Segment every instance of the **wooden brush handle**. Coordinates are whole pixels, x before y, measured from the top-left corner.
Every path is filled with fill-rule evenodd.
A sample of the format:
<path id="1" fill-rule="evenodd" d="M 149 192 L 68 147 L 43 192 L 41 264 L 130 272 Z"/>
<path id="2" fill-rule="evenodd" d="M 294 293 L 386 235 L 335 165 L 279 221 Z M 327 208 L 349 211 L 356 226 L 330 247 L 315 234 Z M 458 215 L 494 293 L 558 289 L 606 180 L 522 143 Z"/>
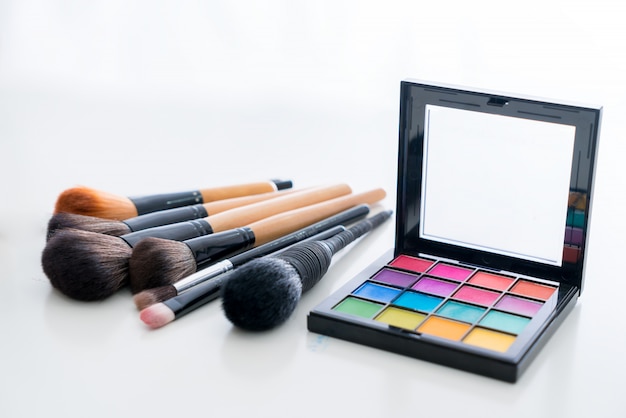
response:
<path id="1" fill-rule="evenodd" d="M 245 196 L 276 191 L 277 189 L 276 184 L 271 181 L 266 181 L 262 182 L 258 182 L 243 184 L 218 187 L 201 189 L 199 191 L 202 196 L 204 203 L 236 197 Z"/>
<path id="2" fill-rule="evenodd" d="M 263 193 L 246 196 L 237 197 L 220 200 L 203 204 L 204 207 L 208 215 L 214 215 L 231 209 L 279 197 L 301 191 L 294 189 L 288 189 L 283 191 L 278 191 Z"/>
<path id="3" fill-rule="evenodd" d="M 248 225 L 253 231 L 255 235 L 255 246 L 269 242 L 331 216 L 349 208 L 361 204 L 373 204 L 385 198 L 386 193 L 383 189 L 377 188 L 366 192 L 339 197 L 328 201 L 310 205 L 266 218 Z"/>
<path id="4" fill-rule="evenodd" d="M 210 225 L 213 232 L 218 232 L 240 227 L 245 226 L 249 224 L 274 215 L 295 209 L 336 198 L 351 193 L 351 188 L 346 184 L 337 184 L 337 185 L 317 187 L 292 193 L 288 195 L 228 210 L 206 218 L 205 219 Z"/>

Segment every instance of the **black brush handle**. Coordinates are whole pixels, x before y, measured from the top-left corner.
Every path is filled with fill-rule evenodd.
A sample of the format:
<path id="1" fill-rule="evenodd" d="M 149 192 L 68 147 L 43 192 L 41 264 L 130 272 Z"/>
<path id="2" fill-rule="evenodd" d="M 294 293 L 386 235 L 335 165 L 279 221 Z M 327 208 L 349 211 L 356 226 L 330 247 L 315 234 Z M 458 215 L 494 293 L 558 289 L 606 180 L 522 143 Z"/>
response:
<path id="1" fill-rule="evenodd" d="M 212 234 L 213 232 L 211 225 L 204 219 L 194 220 L 156 227 L 138 231 L 119 236 L 130 245 L 129 246 L 133 247 L 141 240 L 147 237 L 152 237 L 180 241 Z"/>
<path id="2" fill-rule="evenodd" d="M 135 205 L 138 215 L 142 215 L 153 212 L 171 209 L 184 206 L 203 203 L 203 198 L 201 193 L 198 189 L 191 191 L 187 191 L 153 195 L 133 197 L 129 197 L 133 204 Z"/>
<path id="3" fill-rule="evenodd" d="M 362 221 L 343 232 L 340 233 L 324 241 L 330 248 L 333 254 L 336 253 L 363 235 L 377 227 L 390 218 L 393 212 L 390 209 L 379 213 L 369 218 Z"/>

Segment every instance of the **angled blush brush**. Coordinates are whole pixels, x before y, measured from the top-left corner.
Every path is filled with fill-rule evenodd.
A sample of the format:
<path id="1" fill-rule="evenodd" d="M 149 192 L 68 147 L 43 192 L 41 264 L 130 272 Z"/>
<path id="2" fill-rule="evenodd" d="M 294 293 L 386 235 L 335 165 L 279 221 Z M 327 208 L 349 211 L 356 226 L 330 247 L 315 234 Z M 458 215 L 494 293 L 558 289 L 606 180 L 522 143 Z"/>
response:
<path id="1" fill-rule="evenodd" d="M 224 199 L 211 202 L 185 206 L 148 213 L 124 220 L 116 220 L 65 212 L 54 213 L 48 223 L 47 236 L 48 240 L 56 230 L 64 228 L 71 228 L 111 235 L 118 236 L 150 228 L 203 218 L 235 208 L 283 196 L 301 190 L 293 189 L 283 190 Z"/>
<path id="2" fill-rule="evenodd" d="M 271 255 L 253 260 L 234 270 L 221 286 L 222 308 L 227 319 L 236 326 L 244 330 L 255 331 L 269 330 L 285 322 L 295 309 L 303 293 L 311 289 L 326 273 L 334 255 L 353 241 L 380 225 L 391 216 L 392 211 L 384 211 L 362 221 L 345 231 L 325 240 L 300 243 L 289 248 L 277 255 Z"/>
<path id="3" fill-rule="evenodd" d="M 206 281 L 211 280 L 251 260 L 277 251 L 302 240 L 307 239 L 328 230 L 353 221 L 367 215 L 370 209 L 368 205 L 362 204 L 333 215 L 323 220 L 264 244 L 204 267 L 179 280 L 174 275 L 169 278 L 161 276 L 158 270 L 151 273 L 157 277 L 151 283 L 173 283 L 162 286 L 149 288 L 150 285 L 145 283 L 137 284 L 137 288 L 146 286 L 146 290 L 141 291 L 134 295 L 133 299 L 138 309 L 142 310 L 153 304 L 157 303 L 181 294 L 193 288 Z M 156 257 L 163 257 L 169 261 L 164 262 L 168 267 L 177 264 L 181 256 L 189 255 L 190 248 L 175 248 L 172 252 L 181 253 L 176 256 L 156 254 Z M 184 266 L 180 269 L 180 276 L 184 271 L 193 270 L 197 263 L 192 263 L 188 258 L 181 261 Z M 132 255 L 130 260 L 131 284 L 134 278 L 133 271 L 136 260 Z M 151 259 L 145 263 L 151 263 Z"/>
<path id="4" fill-rule="evenodd" d="M 197 271 L 200 266 L 216 262 L 215 252 L 222 255 L 224 245 L 216 245 L 215 236 L 206 236 L 182 241 L 163 240 L 156 238 L 147 238 L 134 246 L 129 262 L 130 287 L 133 293 L 137 293 L 143 290 L 159 287 L 175 283 L 184 277 Z M 258 246 L 266 243 L 343 211 L 356 205 L 374 203 L 384 198 L 385 194 L 382 189 L 375 189 L 367 192 L 344 196 L 275 215 L 247 225 L 245 229 L 252 238 L 251 244 Z"/>
<path id="5" fill-rule="evenodd" d="M 42 254 L 42 267 L 52 285 L 67 296 L 79 300 L 87 301 L 104 299 L 128 282 L 128 264 L 132 249 L 139 241 L 148 237 L 157 237 L 173 240 L 183 240 L 219 232 L 219 238 L 226 242 L 242 240 L 241 233 L 237 228 L 275 214 L 345 195 L 351 191 L 348 185 L 340 184 L 330 186 L 313 188 L 272 199 L 225 211 L 212 217 L 209 223 L 208 218 L 169 225 L 139 231 L 117 237 L 73 229 L 63 229 L 58 231 L 48 240 Z"/>
<path id="6" fill-rule="evenodd" d="M 230 198 L 287 189 L 292 187 L 292 181 L 272 180 L 267 181 L 201 189 L 189 191 L 133 197 L 126 197 L 86 187 L 76 187 L 65 190 L 59 195 L 55 204 L 54 213 L 64 212 L 91 216 L 108 219 L 122 220 L 157 211 Z"/>
<path id="7" fill-rule="evenodd" d="M 141 310 L 140 315 L 140 319 L 148 326 L 153 329 L 159 328 L 185 315 L 218 298 L 221 286 L 228 278 L 230 273 L 235 266 L 217 273 L 211 274 L 210 279 L 199 282 L 186 291 L 179 294 L 175 294 L 158 302 L 150 304 Z M 297 235 L 298 242 L 327 239 L 347 229 L 343 226 L 339 225 L 326 230 L 307 238 L 301 235 Z M 278 248 L 273 248 L 273 244 L 278 241 L 283 241 L 279 239 L 255 248 L 239 255 L 241 256 L 259 249 L 250 260 L 268 254 L 278 252 L 282 246 L 282 242 Z M 239 256 L 234 256 L 231 260 Z"/>

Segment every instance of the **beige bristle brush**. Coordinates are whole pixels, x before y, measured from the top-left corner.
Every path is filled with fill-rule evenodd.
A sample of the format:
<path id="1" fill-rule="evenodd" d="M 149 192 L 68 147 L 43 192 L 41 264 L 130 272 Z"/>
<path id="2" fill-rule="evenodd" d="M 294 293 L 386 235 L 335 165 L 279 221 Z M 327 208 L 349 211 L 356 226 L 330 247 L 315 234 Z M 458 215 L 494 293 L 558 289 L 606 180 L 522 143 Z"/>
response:
<path id="1" fill-rule="evenodd" d="M 129 262 L 129 271 L 131 288 L 136 290 L 143 289 L 133 297 L 136 306 L 140 309 L 177 295 L 180 290 L 184 290 L 198 283 L 181 282 L 181 279 L 195 273 L 199 267 L 209 265 L 203 260 L 215 245 L 211 236 L 206 236 L 177 242 L 154 238 L 147 238 L 134 246 Z M 355 206 L 363 204 L 373 204 L 385 198 L 386 194 L 383 189 L 374 189 L 366 192 L 344 196 L 272 216 L 248 225 L 255 235 L 254 246 L 261 245 Z"/>
<path id="2" fill-rule="evenodd" d="M 213 215 L 232 209 L 250 204 L 267 200 L 293 193 L 302 190 L 294 189 L 284 190 L 250 195 L 219 200 L 207 203 L 197 204 L 153 212 L 123 220 L 108 219 L 91 216 L 65 212 L 55 213 L 48 222 L 47 239 L 56 231 L 65 228 L 71 228 L 111 235 L 118 236 L 150 228 L 191 220 L 202 218 Z"/>
<path id="3" fill-rule="evenodd" d="M 127 197 L 82 186 L 71 188 L 64 191 L 59 195 L 55 204 L 54 213 L 66 212 L 108 219 L 121 220 L 127 219 L 148 213 L 190 205 L 237 197 L 274 191 L 291 188 L 293 183 L 289 180 L 271 180 L 265 181 L 232 185 L 179 192 L 131 197 Z"/>
<path id="4" fill-rule="evenodd" d="M 52 285 L 66 295 L 77 300 L 98 300 L 106 298 L 127 282 L 128 274 L 128 262 L 134 246 L 140 241 L 148 237 L 157 237 L 175 240 L 184 240 L 223 231 L 234 229 L 276 214 L 331 199 L 351 193 L 351 188 L 345 183 L 336 185 L 315 187 L 272 199 L 228 210 L 210 217 L 147 229 L 116 237 L 108 235 L 74 229 L 59 229 L 48 241 L 42 253 L 42 266 Z"/>

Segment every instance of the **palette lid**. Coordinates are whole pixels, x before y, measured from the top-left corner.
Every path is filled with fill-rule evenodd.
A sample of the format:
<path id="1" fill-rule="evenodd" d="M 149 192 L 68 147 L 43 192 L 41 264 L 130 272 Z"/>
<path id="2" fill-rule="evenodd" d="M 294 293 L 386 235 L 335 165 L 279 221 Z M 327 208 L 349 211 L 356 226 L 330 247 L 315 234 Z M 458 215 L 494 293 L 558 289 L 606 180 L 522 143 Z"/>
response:
<path id="1" fill-rule="evenodd" d="M 567 283 L 582 289 L 585 255 L 588 234 L 594 175 L 602 108 L 598 106 L 587 106 L 439 84 L 408 80 L 401 84 L 395 254 L 433 255 L 498 270 L 504 270 Z"/>

